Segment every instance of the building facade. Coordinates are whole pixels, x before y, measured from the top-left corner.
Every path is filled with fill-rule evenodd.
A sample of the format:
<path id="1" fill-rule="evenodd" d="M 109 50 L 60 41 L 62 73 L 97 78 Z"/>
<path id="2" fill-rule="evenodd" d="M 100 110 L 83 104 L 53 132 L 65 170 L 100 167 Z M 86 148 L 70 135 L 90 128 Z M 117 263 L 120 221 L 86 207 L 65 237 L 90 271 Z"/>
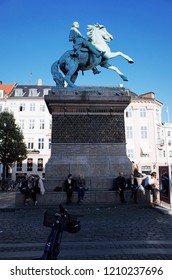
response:
<path id="1" fill-rule="evenodd" d="M 172 166 L 172 123 L 162 123 L 161 141 L 162 151 L 162 152 L 165 158 L 165 165 Z"/>
<path id="2" fill-rule="evenodd" d="M 6 98 L 5 105 L 2 106 L 4 110 L 7 109 L 8 111 L 13 113 L 16 120 L 16 124 L 20 127 L 23 133 L 25 141 L 28 151 L 27 159 L 22 162 L 16 162 L 12 168 L 12 179 L 15 180 L 19 176 L 33 174 L 38 174 L 42 177 L 44 177 L 45 171 L 45 165 L 48 160 L 50 156 L 51 148 L 51 115 L 50 115 L 44 100 L 44 96 L 48 94 L 48 92 L 51 88 L 50 86 L 34 85 L 24 86 L 26 85 L 15 85 L 11 91 Z"/>
<path id="3" fill-rule="evenodd" d="M 125 112 L 125 128 L 126 138 L 127 154 L 128 156 L 140 173 L 150 174 L 151 171 L 158 171 L 158 167 L 165 164 L 166 160 L 166 156 L 163 151 L 163 147 L 164 143 L 162 137 L 162 125 L 161 118 L 162 106 L 163 104 L 159 101 L 155 99 L 155 94 L 151 92 L 137 96 L 131 92 L 131 102 L 127 108 Z"/>

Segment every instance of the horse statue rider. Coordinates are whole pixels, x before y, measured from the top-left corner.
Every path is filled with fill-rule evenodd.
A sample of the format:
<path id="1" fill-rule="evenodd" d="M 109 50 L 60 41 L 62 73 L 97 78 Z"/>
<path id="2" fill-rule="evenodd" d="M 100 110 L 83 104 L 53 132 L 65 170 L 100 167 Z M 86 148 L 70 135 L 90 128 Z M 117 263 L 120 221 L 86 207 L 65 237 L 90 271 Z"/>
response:
<path id="1" fill-rule="evenodd" d="M 78 22 L 74 22 L 70 30 L 69 37 L 69 41 L 72 41 L 73 43 L 74 54 L 72 56 L 76 57 L 82 54 L 83 53 L 79 53 L 85 50 L 84 49 L 83 47 L 88 48 L 84 51 L 88 51 L 88 50 L 98 58 L 104 55 L 105 53 L 104 51 L 100 51 L 89 41 L 85 38 L 83 36 L 79 30 L 79 24 Z M 93 67 L 92 70 L 94 74 L 98 74 L 102 71 L 100 71 L 95 67 Z"/>
<path id="2" fill-rule="evenodd" d="M 100 72 L 95 66 L 100 66 L 117 73 L 121 77 L 123 81 L 128 81 L 127 77 L 115 66 L 110 64 L 109 61 L 111 59 L 120 56 L 126 60 L 130 63 L 134 62 L 132 58 L 126 54 L 120 51 L 112 52 L 108 44 L 113 40 L 113 36 L 109 33 L 104 25 L 98 24 L 91 25 L 87 25 L 88 32 L 87 33 L 88 39 L 84 38 L 79 30 L 79 22 L 74 22 L 70 30 L 69 37 L 69 41 L 73 43 L 73 50 L 68 50 L 57 60 L 52 64 L 51 69 L 51 73 L 56 84 L 56 87 L 61 88 L 65 87 L 65 82 L 67 83 L 67 87 L 77 88 L 75 82 L 78 76 L 79 71 L 83 71 L 81 72 L 84 73 L 84 71 L 92 70 L 94 74 L 99 74 Z"/>

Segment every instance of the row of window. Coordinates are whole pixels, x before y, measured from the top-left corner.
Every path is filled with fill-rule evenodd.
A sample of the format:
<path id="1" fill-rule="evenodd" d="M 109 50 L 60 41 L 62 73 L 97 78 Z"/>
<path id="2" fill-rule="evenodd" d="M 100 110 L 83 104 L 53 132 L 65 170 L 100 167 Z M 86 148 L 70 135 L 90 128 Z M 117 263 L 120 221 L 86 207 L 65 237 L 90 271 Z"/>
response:
<path id="1" fill-rule="evenodd" d="M 39 96 L 40 93 L 37 88 L 30 88 L 29 91 L 29 96 L 34 97 Z M 20 88 L 16 88 L 15 91 L 15 96 L 20 97 L 22 97 L 25 93 L 24 89 Z M 48 93 L 50 89 L 51 88 L 46 88 L 44 89 L 43 90 L 43 95 L 48 95 Z"/>
<path id="2" fill-rule="evenodd" d="M 127 155 L 130 160 L 133 160 L 134 158 L 134 149 L 127 149 Z M 158 153 L 159 158 L 160 158 L 164 157 L 165 159 L 166 155 L 166 152 L 163 150 L 159 150 L 159 155 Z M 142 158 L 149 158 L 149 154 L 145 154 L 141 153 L 140 156 Z M 172 157 L 172 151 L 171 149 L 168 153 L 168 156 L 171 157 Z"/>
<path id="3" fill-rule="evenodd" d="M 10 103 L 9 106 L 9 110 L 13 112 L 18 110 L 19 112 L 26 111 L 26 109 L 29 111 L 33 112 L 35 111 L 40 112 L 38 111 L 45 112 L 46 107 L 45 103 L 42 103 L 36 104 L 32 102 L 33 103 L 29 103 L 28 106 L 28 108 L 27 108 L 25 103 L 21 103 L 18 105 L 15 104 L 17 103 Z"/>
<path id="4" fill-rule="evenodd" d="M 141 139 L 148 139 L 148 130 L 147 126 L 141 126 L 140 129 L 140 133 Z M 126 138 L 129 139 L 133 139 L 133 127 L 131 126 L 126 126 Z M 161 139 L 161 128 L 158 127 L 157 130 L 157 139 Z M 172 142 L 170 139 L 168 142 L 169 147 L 170 145 L 171 147 Z M 169 130 L 168 132 L 167 130 L 167 136 L 170 136 L 171 135 Z"/>
<path id="5" fill-rule="evenodd" d="M 141 125 L 140 130 L 141 139 L 147 139 L 148 137 L 148 131 L 147 126 L 142 126 Z M 133 139 L 133 127 L 131 126 L 126 126 L 126 138 L 129 139 Z"/>
<path id="6" fill-rule="evenodd" d="M 45 147 L 45 143 L 44 138 L 38 138 L 37 147 L 38 150 L 46 148 Z M 35 149 L 34 144 L 34 140 L 33 138 L 29 138 L 27 142 L 27 147 L 30 151 L 31 150 Z M 51 149 L 51 140 L 49 137 L 48 149 Z"/>
<path id="7" fill-rule="evenodd" d="M 27 161 L 27 171 L 33 171 L 33 158 L 28 158 Z M 38 158 L 37 163 L 37 171 L 43 171 L 43 158 Z M 17 162 L 16 172 L 17 171 L 23 171 L 22 168 L 23 170 L 23 166 L 22 162 Z"/>
<path id="8" fill-rule="evenodd" d="M 26 124 L 27 121 L 28 125 L 28 129 L 35 129 L 35 128 L 43 130 L 47 127 L 45 127 L 46 121 L 43 119 L 41 119 L 38 121 L 34 119 L 30 119 L 28 124 L 28 120 L 20 119 L 18 124 L 21 129 L 25 129 L 26 127 L 25 128 Z M 51 119 L 49 123 L 49 128 L 47 129 L 52 129 L 52 121 Z M 36 126 L 37 122 L 38 124 L 36 128 Z"/>
<path id="9" fill-rule="evenodd" d="M 145 107 L 141 107 L 139 110 L 140 119 L 141 118 L 146 118 L 147 116 L 147 108 Z M 131 107 L 128 107 L 125 112 L 126 119 L 127 118 L 132 118 L 133 116 L 133 111 Z M 160 121 L 160 110 L 156 109 L 156 120 L 159 121 Z"/>

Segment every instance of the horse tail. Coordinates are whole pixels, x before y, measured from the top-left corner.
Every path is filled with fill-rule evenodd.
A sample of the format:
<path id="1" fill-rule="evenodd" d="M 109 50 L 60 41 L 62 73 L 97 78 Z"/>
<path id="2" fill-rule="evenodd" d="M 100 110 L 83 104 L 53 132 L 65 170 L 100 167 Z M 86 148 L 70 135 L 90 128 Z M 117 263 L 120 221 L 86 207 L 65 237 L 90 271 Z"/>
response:
<path id="1" fill-rule="evenodd" d="M 55 82 L 57 87 L 64 87 L 64 84 L 65 80 L 59 70 L 59 61 L 60 60 L 56 61 L 52 64 L 51 69 L 51 73 Z"/>

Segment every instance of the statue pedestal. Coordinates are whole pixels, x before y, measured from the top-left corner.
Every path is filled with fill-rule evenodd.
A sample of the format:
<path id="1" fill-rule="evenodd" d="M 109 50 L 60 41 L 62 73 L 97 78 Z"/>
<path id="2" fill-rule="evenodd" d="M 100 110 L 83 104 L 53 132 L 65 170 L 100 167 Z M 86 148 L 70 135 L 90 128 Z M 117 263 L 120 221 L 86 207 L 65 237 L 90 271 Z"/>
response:
<path id="1" fill-rule="evenodd" d="M 88 87 L 76 89 L 57 89 L 49 92 L 49 96 L 45 96 L 45 101 L 49 110 L 52 115 L 52 139 L 51 156 L 46 166 L 45 171 L 46 187 L 50 190 L 57 186 L 62 186 L 69 173 L 72 173 L 73 177 L 78 177 L 80 173 L 85 176 L 87 187 L 91 190 L 101 189 L 106 190 L 112 187 L 113 181 L 120 171 L 123 171 L 125 176 L 129 176 L 131 172 L 131 163 L 126 154 L 125 130 L 124 125 L 124 110 L 130 102 L 130 98 L 124 88 L 118 87 Z"/>

